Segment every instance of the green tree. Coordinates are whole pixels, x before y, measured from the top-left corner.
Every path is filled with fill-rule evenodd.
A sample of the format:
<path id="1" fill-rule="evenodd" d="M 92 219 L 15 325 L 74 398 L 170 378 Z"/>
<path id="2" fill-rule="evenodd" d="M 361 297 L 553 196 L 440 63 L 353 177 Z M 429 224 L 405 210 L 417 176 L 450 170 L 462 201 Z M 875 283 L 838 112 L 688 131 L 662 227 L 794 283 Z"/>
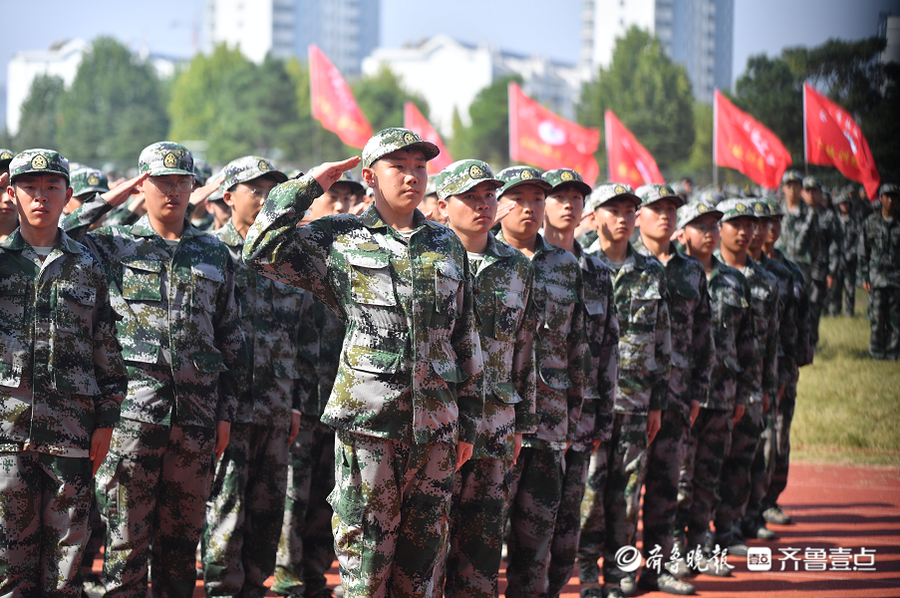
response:
<path id="1" fill-rule="evenodd" d="M 653 155 L 661 170 L 673 167 L 690 156 L 695 137 L 693 103 L 691 83 L 683 66 L 675 64 L 664 52 L 657 38 L 644 30 L 632 26 L 623 38 L 617 39 L 611 62 L 608 69 L 601 68 L 596 79 L 584 86 L 577 110 L 577 118 L 584 126 L 603 127 L 605 110 L 611 109 L 622 122 Z M 605 144 L 601 143 L 598 155 L 602 173 L 605 168 Z"/>
<path id="2" fill-rule="evenodd" d="M 413 101 L 425 117 L 429 117 L 429 107 L 425 99 L 420 95 L 408 90 L 403 86 L 400 78 L 387 66 L 383 66 L 376 75 L 362 78 L 352 86 L 353 92 L 358 104 L 375 131 L 390 127 L 402 126 L 404 121 L 404 103 L 409 100 Z"/>
<path id="3" fill-rule="evenodd" d="M 15 151 L 38 147 L 57 148 L 57 139 L 60 101 L 65 92 L 64 82 L 60 77 L 48 75 L 39 75 L 33 80 L 29 94 L 22 106 L 20 116 L 18 132 L 13 143 Z"/>
<path id="4" fill-rule="evenodd" d="M 124 45 L 109 37 L 97 37 L 83 57 L 71 87 L 60 99 L 59 112 L 58 147 L 64 154 L 78 161 L 97 164 L 101 162 L 113 161 L 123 165 L 134 165 L 140 152 L 146 145 L 163 139 L 168 129 L 168 122 L 159 81 L 152 65 L 135 57 Z"/>
<path id="5" fill-rule="evenodd" d="M 713 125 L 713 107 L 699 102 L 695 102 L 693 107 L 695 128 L 695 137 L 688 163 L 688 169 L 697 179 L 694 184 L 702 184 L 711 183 L 712 179 Z"/>
<path id="6" fill-rule="evenodd" d="M 468 127 L 462 127 L 462 123 L 455 118 L 453 128 L 454 132 L 451 153 L 458 158 L 469 157 L 477 157 L 489 163 L 496 172 L 510 164 L 509 151 L 509 131 L 508 86 L 510 82 L 522 83 L 522 78 L 517 74 L 498 78 L 478 93 L 469 107 L 469 112 L 471 123 Z"/>

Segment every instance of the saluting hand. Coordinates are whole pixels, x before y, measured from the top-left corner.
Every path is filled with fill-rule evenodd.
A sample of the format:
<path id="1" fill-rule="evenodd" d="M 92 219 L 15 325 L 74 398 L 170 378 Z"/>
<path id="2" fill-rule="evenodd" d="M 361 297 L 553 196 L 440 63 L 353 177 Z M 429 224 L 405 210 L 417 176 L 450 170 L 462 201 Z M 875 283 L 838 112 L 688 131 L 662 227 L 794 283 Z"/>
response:
<path id="1" fill-rule="evenodd" d="M 127 201 L 131 196 L 139 192 L 138 185 L 150 176 L 150 172 L 146 172 L 133 178 L 121 181 L 108 191 L 101 195 L 102 199 L 112 207 L 116 207 L 121 205 Z"/>
<path id="2" fill-rule="evenodd" d="M 334 162 L 327 162 L 313 168 L 307 173 L 317 181 L 325 192 L 336 182 L 340 179 L 343 173 L 350 170 L 358 165 L 361 161 L 360 156 L 353 156 L 342 161 Z"/>

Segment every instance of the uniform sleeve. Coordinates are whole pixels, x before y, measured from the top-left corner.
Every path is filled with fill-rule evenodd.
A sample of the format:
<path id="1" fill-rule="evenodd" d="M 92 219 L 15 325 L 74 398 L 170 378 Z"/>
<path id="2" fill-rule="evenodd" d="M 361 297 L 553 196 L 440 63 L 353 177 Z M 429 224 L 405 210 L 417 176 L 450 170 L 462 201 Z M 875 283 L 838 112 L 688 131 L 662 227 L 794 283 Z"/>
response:
<path id="1" fill-rule="evenodd" d="M 830 230 L 830 240 L 828 250 L 828 272 L 830 276 L 837 277 L 842 267 L 842 263 L 843 259 L 842 254 L 843 241 L 842 228 L 837 224 L 837 219 L 833 215 Z"/>
<path id="2" fill-rule="evenodd" d="M 785 292 L 779 292 L 778 339 L 780 350 L 778 362 L 778 387 L 785 386 L 791 383 L 793 372 L 796 367 L 797 316 L 793 284 L 793 278 L 785 268 L 788 277 Z M 774 400 L 778 396 L 769 398 Z"/>
<path id="3" fill-rule="evenodd" d="M 616 389 L 618 384 L 618 341 L 620 334 L 618 319 L 612 284 L 608 281 L 605 291 L 606 311 L 606 319 L 603 325 L 601 338 L 597 339 L 596 371 L 590 372 L 597 389 L 597 399 L 592 401 L 595 414 L 593 440 L 607 442 L 611 438 Z M 593 347 L 592 339 L 588 339 Z"/>
<path id="4" fill-rule="evenodd" d="M 871 248 L 868 236 L 868 218 L 861 227 L 858 243 L 858 252 L 859 268 L 861 283 L 870 283 L 869 269 L 871 254 Z"/>
<path id="5" fill-rule="evenodd" d="M 463 268 L 464 280 L 457 298 L 459 318 L 455 322 L 451 335 L 451 342 L 457 361 L 457 366 L 470 377 L 481 377 L 483 366 L 480 340 L 476 328 L 472 279 L 469 273 L 468 263 L 461 243 L 457 239 L 460 249 L 458 258 Z M 484 394 L 481 389 L 481 385 L 458 385 L 457 403 L 459 412 L 458 425 L 458 439 L 475 445 L 478 425 L 484 413 Z"/>
<path id="6" fill-rule="evenodd" d="M 100 390 L 99 394 L 94 397 L 95 428 L 113 428 L 119 419 L 120 407 L 124 399 L 127 387 L 127 373 L 121 353 L 122 349 L 117 339 L 113 311 L 111 306 L 107 281 L 97 262 L 94 261 L 96 298 L 94 309 L 93 346 L 93 356 L 95 377 Z"/>
<path id="7" fill-rule="evenodd" d="M 769 321 L 766 327 L 766 338 L 760 340 L 766 344 L 762 366 L 763 370 L 762 377 L 762 391 L 767 393 L 770 401 L 774 401 L 777 397 L 778 383 L 778 357 L 777 353 L 778 347 L 779 332 L 778 309 L 779 295 L 777 287 L 773 287 L 773 292 L 766 306 L 766 317 Z"/>
<path id="8" fill-rule="evenodd" d="M 705 275 L 700 277 L 700 296 L 694 316 L 692 333 L 694 364 L 692 371 L 692 394 L 691 399 L 703 403 L 707 397 L 712 369 L 715 362 L 715 353 L 714 330 L 712 324 L 712 314 L 707 280 Z"/>
<path id="9" fill-rule="evenodd" d="M 99 193 L 95 193 L 75 210 L 69 214 L 63 214 L 61 219 L 60 226 L 67 234 L 71 238 L 81 243 L 92 225 L 98 221 L 113 208 L 105 201 Z"/>
<path id="10" fill-rule="evenodd" d="M 324 192 L 314 177 L 307 175 L 298 179 L 292 179 L 280 184 L 273 189 L 247 235 L 243 250 L 243 259 L 248 266 L 268 277 L 286 284 L 311 291 L 336 313 L 342 313 L 339 298 L 327 279 L 329 257 L 333 238 L 330 219 L 326 217 L 300 228 L 296 226 L 314 199 Z"/>
<path id="11" fill-rule="evenodd" d="M 744 296 L 747 307 L 743 311 L 736 337 L 736 354 L 740 370 L 737 374 L 737 387 L 735 401 L 735 405 L 748 405 L 751 401 L 751 397 L 761 397 L 762 391 L 762 363 L 758 346 L 758 337 L 751 302 L 749 285 L 745 283 L 744 290 Z"/>
<path id="12" fill-rule="evenodd" d="M 670 372 L 672 347 L 671 341 L 670 318 L 668 308 L 669 301 L 667 297 L 663 297 L 658 306 L 655 330 L 655 347 L 656 369 L 650 372 L 652 387 L 649 405 L 649 410 L 665 410 L 667 406 L 668 386 L 668 377 Z M 659 284 L 662 293 L 666 293 L 667 285 L 662 267 L 658 265 L 661 279 Z"/>
<path id="13" fill-rule="evenodd" d="M 241 389 L 246 388 L 250 382 L 250 369 L 249 356 L 244 336 L 240 326 L 240 315 L 235 296 L 235 271 L 234 264 L 230 257 L 225 262 L 225 283 L 220 287 L 216 300 L 216 310 L 213 322 L 216 348 L 221 352 L 227 371 L 219 373 L 219 400 L 216 411 L 217 421 L 234 421 Z M 227 251 L 222 244 L 222 251 Z"/>
<path id="14" fill-rule="evenodd" d="M 318 418 L 319 414 L 318 378 L 316 368 L 320 358 L 320 337 L 319 328 L 315 324 L 315 311 L 316 302 L 311 293 L 305 291 L 301 312 L 298 319 L 298 352 L 296 358 L 296 367 L 300 377 L 294 380 L 294 385 L 292 401 L 292 408 L 301 412 L 307 421 L 312 421 Z"/>
<path id="15" fill-rule="evenodd" d="M 512 380 L 521 401 L 515 405 L 515 432 L 521 434 L 528 434 L 536 432 L 538 425 L 538 421 L 536 413 L 536 376 L 534 352 L 535 310 L 532 294 L 533 282 L 533 270 L 529 264 L 528 277 L 525 283 L 526 292 L 524 313 L 517 332 L 513 351 Z"/>
<path id="16" fill-rule="evenodd" d="M 585 386 L 588 382 L 590 370 L 590 355 L 585 332 L 585 314 L 583 281 L 579 267 L 575 277 L 577 303 L 573 312 L 573 319 L 567 339 L 567 365 L 568 375 L 571 385 L 567 390 L 567 442 L 574 442 L 578 440 L 577 435 L 578 423 L 580 419 L 585 395 Z"/>

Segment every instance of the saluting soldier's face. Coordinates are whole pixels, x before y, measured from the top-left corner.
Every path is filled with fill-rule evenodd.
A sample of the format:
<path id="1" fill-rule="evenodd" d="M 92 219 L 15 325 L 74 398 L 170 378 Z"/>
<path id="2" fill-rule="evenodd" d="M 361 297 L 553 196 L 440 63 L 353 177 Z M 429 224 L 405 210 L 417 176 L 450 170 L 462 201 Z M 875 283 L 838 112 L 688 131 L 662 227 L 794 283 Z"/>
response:
<path id="1" fill-rule="evenodd" d="M 145 196 L 145 204 L 149 215 L 160 222 L 169 223 L 175 223 L 183 220 L 195 182 L 194 178 L 189 175 L 173 175 L 151 176 L 140 184 Z"/>
<path id="2" fill-rule="evenodd" d="M 584 204 L 584 197 L 581 191 L 570 185 L 561 185 L 551 191 L 545 202 L 545 212 L 544 223 L 545 227 L 568 232 L 573 232 L 578 226 L 581 220 Z"/>
<path id="3" fill-rule="evenodd" d="M 505 218 L 501 222 L 504 235 L 510 235 L 519 239 L 527 239 L 535 236 L 542 225 L 545 211 L 545 192 L 541 187 L 531 184 L 522 184 L 510 189 L 503 194 L 500 200 L 500 206 L 511 202 L 514 206 Z"/>
<path id="4" fill-rule="evenodd" d="M 427 183 L 427 160 L 424 152 L 418 149 L 400 149 L 380 158 L 369 168 L 364 168 L 362 172 L 365 183 L 374 188 L 376 207 L 382 209 L 386 208 L 399 215 L 412 213 L 421 203 Z"/>
<path id="5" fill-rule="evenodd" d="M 49 227 L 56 228 L 64 206 L 70 200 L 73 190 L 68 185 L 65 177 L 55 174 L 23 174 L 16 178 L 15 183 L 6 189 L 7 200 L 13 202 L 17 209 L 21 226 L 42 230 Z"/>
<path id="6" fill-rule="evenodd" d="M 490 182 L 483 182 L 460 194 L 451 196 L 446 199 L 439 199 L 437 203 L 439 211 L 453 230 L 463 233 L 476 234 L 482 234 L 490 232 L 497 210 L 496 185 Z"/>
<path id="7" fill-rule="evenodd" d="M 626 199 L 613 199 L 603 204 L 595 210 L 595 219 L 598 229 L 597 234 L 612 242 L 616 243 L 627 241 L 634 229 L 636 218 L 636 207 L 633 201 Z"/>
<path id="8" fill-rule="evenodd" d="M 721 230 L 721 243 L 723 247 L 735 253 L 739 253 L 748 249 L 752 238 L 757 228 L 757 221 L 750 217 L 743 216 L 731 219 L 722 223 Z"/>

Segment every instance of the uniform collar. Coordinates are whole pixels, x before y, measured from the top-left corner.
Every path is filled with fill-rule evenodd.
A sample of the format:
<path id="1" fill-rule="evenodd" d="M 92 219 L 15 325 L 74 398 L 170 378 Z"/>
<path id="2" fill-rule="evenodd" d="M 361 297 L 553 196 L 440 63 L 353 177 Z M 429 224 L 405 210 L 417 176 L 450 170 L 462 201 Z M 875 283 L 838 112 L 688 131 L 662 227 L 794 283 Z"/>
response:
<path id="1" fill-rule="evenodd" d="M 388 226 L 382 219 L 373 202 L 359 217 L 365 227 L 372 229 L 383 228 Z M 435 227 L 437 224 L 425 218 L 424 214 L 419 209 L 415 209 L 413 215 L 413 229 L 416 229 L 423 225 Z"/>
<path id="2" fill-rule="evenodd" d="M 136 222 L 132 225 L 130 230 L 133 235 L 140 237 L 162 237 L 152 226 L 149 221 L 149 217 L 145 214 Z M 204 233 L 193 226 L 186 217 L 184 230 L 181 238 L 193 237 Z"/>
<path id="3" fill-rule="evenodd" d="M 230 220 L 218 231 L 216 231 L 215 236 L 225 244 L 231 247 L 243 247 L 245 240 L 238 232 L 234 226 L 232 221 Z"/>
<path id="4" fill-rule="evenodd" d="M 0 242 L 0 247 L 16 251 L 20 251 L 32 246 L 22 237 L 19 228 L 16 228 L 4 241 Z M 59 229 L 60 235 L 59 239 L 54 245 L 54 249 L 57 248 L 67 253 L 77 254 L 82 253 L 83 247 L 66 234 L 65 230 Z"/>

